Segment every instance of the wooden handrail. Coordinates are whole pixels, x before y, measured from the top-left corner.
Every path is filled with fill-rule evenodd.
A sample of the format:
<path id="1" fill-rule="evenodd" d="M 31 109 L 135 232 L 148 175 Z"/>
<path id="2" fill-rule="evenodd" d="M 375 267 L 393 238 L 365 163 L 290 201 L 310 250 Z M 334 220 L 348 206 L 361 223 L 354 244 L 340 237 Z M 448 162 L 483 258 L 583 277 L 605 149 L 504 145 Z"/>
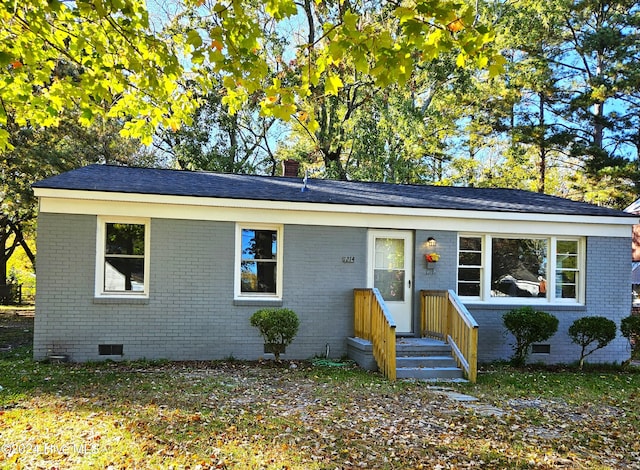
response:
<path id="1" fill-rule="evenodd" d="M 395 381 L 396 377 L 396 324 L 377 288 L 371 289 L 354 289 L 354 335 L 371 342 L 373 347 L 373 355 L 380 370 L 389 380 Z"/>
<path id="2" fill-rule="evenodd" d="M 441 291 L 421 290 L 421 336 L 441 339 L 451 345 L 453 354 L 459 366 L 465 370 L 469 382 L 475 383 L 477 376 L 477 358 L 478 324 L 453 290 Z"/>

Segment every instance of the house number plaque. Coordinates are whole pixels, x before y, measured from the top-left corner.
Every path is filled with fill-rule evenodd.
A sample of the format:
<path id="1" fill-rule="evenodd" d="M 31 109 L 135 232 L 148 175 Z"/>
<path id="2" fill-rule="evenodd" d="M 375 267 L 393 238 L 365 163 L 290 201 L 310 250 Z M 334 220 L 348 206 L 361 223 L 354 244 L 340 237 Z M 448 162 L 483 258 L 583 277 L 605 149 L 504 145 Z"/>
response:
<path id="1" fill-rule="evenodd" d="M 342 257 L 342 262 L 345 263 L 354 263 L 355 261 L 355 257 L 353 256 L 346 256 Z"/>

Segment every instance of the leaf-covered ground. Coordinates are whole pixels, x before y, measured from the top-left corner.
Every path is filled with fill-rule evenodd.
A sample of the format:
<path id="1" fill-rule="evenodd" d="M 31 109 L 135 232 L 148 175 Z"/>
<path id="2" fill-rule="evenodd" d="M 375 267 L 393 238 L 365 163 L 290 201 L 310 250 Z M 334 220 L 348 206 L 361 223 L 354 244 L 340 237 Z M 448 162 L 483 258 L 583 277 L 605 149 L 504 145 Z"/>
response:
<path id="1" fill-rule="evenodd" d="M 613 368 L 579 373 L 572 370 L 516 370 L 496 366 L 481 372 L 478 384 L 431 384 L 408 382 L 389 383 L 376 374 L 366 373 L 354 367 L 302 362 L 275 364 L 268 362 L 235 362 L 55 364 L 34 363 L 21 340 L 32 333 L 30 319 L 11 317 L 11 328 L 0 313 L 0 345 L 12 342 L 17 347 L 0 352 L 0 468 L 245 468 L 250 469 L 427 468 L 640 468 L 640 374 L 637 370 L 621 371 Z M 459 401 L 452 398 L 451 391 L 476 396 L 479 401 Z"/>

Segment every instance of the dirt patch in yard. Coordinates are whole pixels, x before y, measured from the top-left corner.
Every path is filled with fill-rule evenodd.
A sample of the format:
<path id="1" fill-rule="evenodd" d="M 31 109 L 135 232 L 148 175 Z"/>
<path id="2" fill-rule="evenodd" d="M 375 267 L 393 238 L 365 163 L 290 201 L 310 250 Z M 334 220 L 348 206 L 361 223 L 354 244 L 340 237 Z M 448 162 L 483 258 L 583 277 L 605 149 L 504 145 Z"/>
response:
<path id="1" fill-rule="evenodd" d="M 9 351 L 25 345 L 32 345 L 33 334 L 34 312 L 34 308 L 17 308 L 6 308 L 0 309 L 0 351 Z"/>

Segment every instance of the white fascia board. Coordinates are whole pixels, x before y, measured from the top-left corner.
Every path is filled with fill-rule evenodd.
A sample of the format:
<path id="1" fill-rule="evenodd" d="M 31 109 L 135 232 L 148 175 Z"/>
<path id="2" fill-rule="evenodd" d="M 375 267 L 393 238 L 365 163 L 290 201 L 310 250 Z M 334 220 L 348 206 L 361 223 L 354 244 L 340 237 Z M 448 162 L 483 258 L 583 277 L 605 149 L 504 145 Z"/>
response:
<path id="1" fill-rule="evenodd" d="M 36 194 L 40 199 L 40 212 L 181 219 L 263 223 L 272 223 L 325 226 L 436 230 L 454 230 L 460 232 L 531 234 L 610 236 L 631 237 L 631 225 L 638 223 L 638 218 L 561 215 L 432 209 L 397 207 L 250 200 L 158 195 L 63 190 L 36 188 Z"/>

